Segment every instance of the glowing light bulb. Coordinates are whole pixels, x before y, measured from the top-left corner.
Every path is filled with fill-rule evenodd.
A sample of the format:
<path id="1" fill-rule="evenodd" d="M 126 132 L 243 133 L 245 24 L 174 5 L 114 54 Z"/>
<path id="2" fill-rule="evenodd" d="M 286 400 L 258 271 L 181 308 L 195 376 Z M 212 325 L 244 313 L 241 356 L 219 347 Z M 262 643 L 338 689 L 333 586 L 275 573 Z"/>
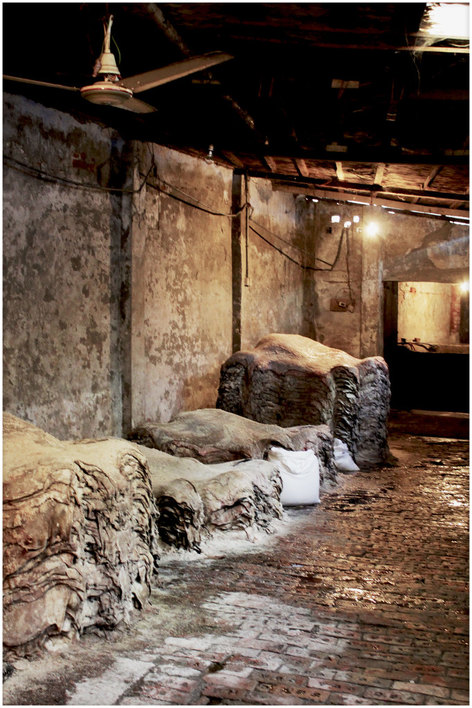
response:
<path id="1" fill-rule="evenodd" d="M 344 224 L 344 228 L 349 228 L 351 225 L 351 221 L 345 221 Z"/>
<path id="2" fill-rule="evenodd" d="M 331 216 L 331 223 L 339 223 L 341 217 L 338 215 L 335 215 Z"/>
<path id="3" fill-rule="evenodd" d="M 377 223 L 375 222 L 369 222 L 366 226 L 366 235 L 373 238 L 377 236 L 379 232 L 379 227 Z"/>
<path id="4" fill-rule="evenodd" d="M 360 221 L 360 217 L 358 215 L 354 215 L 353 218 L 353 222 L 355 223 L 359 223 Z"/>
<path id="5" fill-rule="evenodd" d="M 459 286 L 461 293 L 465 294 L 469 292 L 469 281 L 462 281 Z"/>

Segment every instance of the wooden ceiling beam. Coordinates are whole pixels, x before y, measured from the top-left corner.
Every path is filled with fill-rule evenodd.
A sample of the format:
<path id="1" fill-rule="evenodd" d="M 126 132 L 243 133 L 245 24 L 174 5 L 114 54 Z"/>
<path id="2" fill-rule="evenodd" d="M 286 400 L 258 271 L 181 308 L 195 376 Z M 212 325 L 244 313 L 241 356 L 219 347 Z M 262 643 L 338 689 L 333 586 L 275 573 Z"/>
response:
<path id="1" fill-rule="evenodd" d="M 431 184 L 442 169 L 442 165 L 435 165 L 437 166 L 433 167 L 428 176 L 423 184 L 423 189 L 427 189 L 429 186 Z"/>
<path id="2" fill-rule="evenodd" d="M 340 201 L 356 203 L 360 206 L 372 206 L 370 197 L 355 194 L 347 192 L 334 192 L 318 188 L 309 188 L 304 189 L 300 186 L 281 183 L 277 182 L 273 182 L 273 189 L 276 191 L 283 191 L 335 201 Z M 453 202 L 450 207 L 444 206 L 443 207 L 422 205 L 390 199 L 375 198 L 375 206 L 386 207 L 397 210 L 408 211 L 434 216 L 436 215 L 463 218 L 469 218 L 469 211 L 464 209 L 459 209 L 453 208 L 452 204 L 457 204 L 461 202 Z"/>
<path id="3" fill-rule="evenodd" d="M 344 179 L 343 165 L 341 161 L 337 161 L 335 162 L 336 168 L 336 174 L 337 178 L 339 181 L 343 181 Z"/>
<path id="4" fill-rule="evenodd" d="M 269 168 L 271 172 L 276 173 L 277 171 L 277 166 L 275 161 L 273 157 L 269 156 L 263 156 L 262 158 Z"/>
<path id="5" fill-rule="evenodd" d="M 377 166 L 374 181 L 375 184 L 381 186 L 384 174 L 385 168 L 385 163 L 379 163 Z"/>
<path id="6" fill-rule="evenodd" d="M 244 168 L 244 163 L 233 153 L 229 151 L 222 151 L 221 153 L 228 162 L 233 166 L 239 168 Z"/>
<path id="7" fill-rule="evenodd" d="M 381 163 L 392 165 L 398 164 L 469 165 L 469 154 L 468 150 L 455 154 L 444 152 L 440 154 L 420 154 L 406 153 L 396 149 L 386 150 L 360 148 L 356 149 L 351 149 L 346 153 L 338 153 L 322 150 L 303 150 L 290 147 L 286 149 L 278 149 L 276 153 L 272 150 L 270 155 L 273 159 L 284 158 L 289 158 L 293 160 L 305 160 L 325 162 L 342 162 L 345 169 L 349 169 L 349 163 L 359 163 L 375 165 Z M 237 154 L 240 150 L 228 146 L 224 148 Z"/>
<path id="8" fill-rule="evenodd" d="M 296 158 L 294 158 L 293 161 L 300 175 L 305 177 L 309 177 L 310 175 L 308 168 L 304 159 Z"/>
<path id="9" fill-rule="evenodd" d="M 354 194 L 359 193 L 367 198 L 378 195 L 382 196 L 389 195 L 403 196 L 412 198 L 417 197 L 423 199 L 432 199 L 452 201 L 460 201 L 469 202 L 468 194 L 462 193 L 434 191 L 430 190 L 412 189 L 396 187 L 381 187 L 377 185 L 350 182 L 346 181 L 332 180 L 328 183 L 324 179 L 308 178 L 303 178 L 304 184 L 301 178 L 275 172 L 271 167 L 271 173 L 266 173 L 250 169 L 246 171 L 249 176 L 278 180 L 279 182 L 298 183 L 301 189 L 302 185 L 308 188 L 322 187 L 328 191 L 350 190 Z"/>

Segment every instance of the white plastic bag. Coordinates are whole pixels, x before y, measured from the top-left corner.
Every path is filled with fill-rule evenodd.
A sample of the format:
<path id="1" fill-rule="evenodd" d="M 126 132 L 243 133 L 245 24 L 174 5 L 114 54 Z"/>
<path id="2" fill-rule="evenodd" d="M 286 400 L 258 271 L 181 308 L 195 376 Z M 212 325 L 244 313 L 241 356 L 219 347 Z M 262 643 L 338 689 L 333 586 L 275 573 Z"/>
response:
<path id="1" fill-rule="evenodd" d="M 334 438 L 334 444 L 333 448 L 334 454 L 334 463 L 339 472 L 351 472 L 358 471 L 360 469 L 354 461 L 348 449 L 347 444 L 339 439 Z"/>
<path id="2" fill-rule="evenodd" d="M 280 472 L 283 484 L 280 500 L 284 506 L 307 505 L 319 503 L 319 464 L 313 450 L 290 451 L 279 447 L 271 447 L 268 453 L 268 460 L 277 464 Z"/>

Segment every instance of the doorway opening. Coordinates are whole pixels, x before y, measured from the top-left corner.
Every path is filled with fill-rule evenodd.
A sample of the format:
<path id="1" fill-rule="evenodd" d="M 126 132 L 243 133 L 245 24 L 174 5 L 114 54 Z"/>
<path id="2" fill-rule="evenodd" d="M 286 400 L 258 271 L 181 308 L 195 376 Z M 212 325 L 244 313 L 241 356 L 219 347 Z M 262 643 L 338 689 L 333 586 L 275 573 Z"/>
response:
<path id="1" fill-rule="evenodd" d="M 409 282 L 384 282 L 384 356 L 389 367 L 392 390 L 392 407 L 403 410 L 420 409 L 426 410 L 467 412 L 469 407 L 469 293 L 462 291 L 461 286 L 455 283 Z"/>

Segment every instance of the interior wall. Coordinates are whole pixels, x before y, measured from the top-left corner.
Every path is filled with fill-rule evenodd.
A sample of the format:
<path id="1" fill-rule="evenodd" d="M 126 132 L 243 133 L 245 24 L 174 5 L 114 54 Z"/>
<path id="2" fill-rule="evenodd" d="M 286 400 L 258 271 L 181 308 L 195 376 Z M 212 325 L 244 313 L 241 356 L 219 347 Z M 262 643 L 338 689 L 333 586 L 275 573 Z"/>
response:
<path id="1" fill-rule="evenodd" d="M 315 334 L 314 338 L 327 346 L 344 350 L 353 356 L 359 357 L 361 353 L 361 318 L 362 240 L 358 225 L 352 223 L 353 215 L 362 213 L 349 205 L 321 201 L 315 204 L 315 225 L 316 239 L 313 265 L 318 269 L 310 272 L 315 306 L 313 314 Z M 353 307 L 342 311 L 332 311 L 332 300 L 339 300 L 346 303 L 352 301 Z M 340 216 L 339 223 L 332 223 L 331 216 Z M 345 221 L 351 221 L 351 228 L 344 230 Z M 378 261 L 374 272 L 378 271 Z"/>
<path id="2" fill-rule="evenodd" d="M 152 153 L 156 164 L 156 175 L 149 179 L 157 188 L 149 186 L 135 199 L 133 214 L 133 274 L 132 289 L 133 311 L 132 340 L 132 423 L 169 420 L 181 411 L 215 406 L 221 364 L 231 353 L 231 219 L 226 215 L 231 213 L 231 193 L 232 171 L 158 146 L 138 147 L 140 174 L 147 173 Z M 181 200 L 196 204 L 202 208 L 196 208 Z M 222 215 L 209 214 L 205 209 Z"/>
<path id="3" fill-rule="evenodd" d="M 443 344 L 451 344 L 451 311 L 453 303 L 453 285 L 444 283 L 403 282 L 398 285 L 398 339 L 404 338 L 409 342 L 415 338 L 424 343 Z"/>
<path id="4" fill-rule="evenodd" d="M 4 408 L 62 438 L 120 436 L 129 427 L 145 420 L 167 420 L 182 411 L 216 404 L 220 364 L 233 352 L 235 308 L 240 307 L 241 348 L 249 348 L 269 332 L 300 333 L 359 357 L 382 353 L 382 280 L 458 283 L 468 272 L 468 228 L 432 219 L 385 213 L 362 206 L 309 199 L 273 189 L 270 180 L 248 179 L 248 198 L 251 208 L 246 250 L 245 218 L 232 220 L 234 171 L 163 147 L 127 142 L 111 129 L 84 122 L 21 97 L 5 94 L 4 125 L 4 207 L 3 238 L 4 272 L 3 334 L 4 354 Z M 372 215 L 379 220 L 379 238 L 368 241 L 364 228 Z M 352 308 L 334 312 L 331 300 L 352 301 Z M 352 222 L 348 238 L 342 234 L 345 219 Z M 240 273 L 234 268 L 235 254 L 240 260 Z M 332 214 L 340 215 L 339 224 L 331 224 Z M 240 303 L 234 299 L 239 287 Z"/>
<path id="5" fill-rule="evenodd" d="M 261 337 L 273 332 L 290 333 L 301 333 L 304 326 L 305 298 L 304 289 L 305 272 L 302 266 L 305 262 L 306 252 L 313 248 L 313 210 L 309 211 L 304 198 L 301 203 L 293 194 L 273 191 L 270 180 L 249 178 L 248 183 L 248 197 L 251 208 L 246 242 L 245 222 L 243 218 L 241 245 L 243 253 L 242 264 L 241 349 L 252 348 Z"/>
<path id="6" fill-rule="evenodd" d="M 4 409 L 36 424 L 62 438 L 111 434 L 119 429 L 121 397 L 112 373 L 119 369 L 118 350 L 113 346 L 118 316 L 111 280 L 112 234 L 121 231 L 121 199 L 100 188 L 110 186 L 113 176 L 110 171 L 112 152 L 122 156 L 124 143 L 112 130 L 89 124 L 82 124 L 71 117 L 21 97 L 6 94 L 4 103 L 3 250 L 4 275 L 3 292 L 3 383 Z M 91 189 L 80 189 L 76 185 L 90 185 Z"/>

